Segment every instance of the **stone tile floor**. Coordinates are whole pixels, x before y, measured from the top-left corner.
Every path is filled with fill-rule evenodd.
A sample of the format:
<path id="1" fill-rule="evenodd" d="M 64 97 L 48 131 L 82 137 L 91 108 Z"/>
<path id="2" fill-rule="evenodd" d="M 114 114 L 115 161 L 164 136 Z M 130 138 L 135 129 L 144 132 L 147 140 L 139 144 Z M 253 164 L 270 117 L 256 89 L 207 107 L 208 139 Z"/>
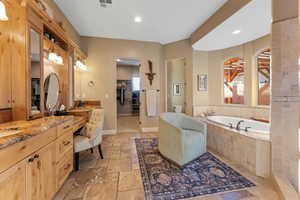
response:
<path id="1" fill-rule="evenodd" d="M 143 186 L 140 173 L 138 159 L 134 139 L 137 138 L 152 138 L 158 135 L 155 133 L 121 133 L 111 136 L 104 136 L 102 146 L 105 159 L 101 160 L 98 153 L 95 148 L 93 155 L 88 151 L 81 153 L 80 170 L 72 173 L 54 199 L 55 200 L 144 200 L 144 195 Z M 231 192 L 220 194 L 211 195 L 203 197 L 193 198 L 193 200 L 275 200 L 279 199 L 271 184 L 267 181 L 261 178 L 254 176 L 247 171 L 236 165 L 220 157 L 219 158 L 230 166 L 241 173 L 245 177 L 254 182 L 257 186 L 246 190 Z"/>
<path id="2" fill-rule="evenodd" d="M 118 116 L 117 121 L 117 129 L 119 133 L 134 132 L 136 132 L 140 130 L 139 121 L 139 116 Z"/>

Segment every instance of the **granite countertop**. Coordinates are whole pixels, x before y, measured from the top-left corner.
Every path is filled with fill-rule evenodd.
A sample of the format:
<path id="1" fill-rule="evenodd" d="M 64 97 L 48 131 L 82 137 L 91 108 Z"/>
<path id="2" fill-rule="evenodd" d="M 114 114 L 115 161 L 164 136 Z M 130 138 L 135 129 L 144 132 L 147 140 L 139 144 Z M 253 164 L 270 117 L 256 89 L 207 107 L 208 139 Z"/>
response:
<path id="1" fill-rule="evenodd" d="M 72 116 L 53 116 L 51 117 L 46 117 L 30 121 L 16 121 L 0 124 L 0 150 L 17 143 L 28 139 L 37 135 L 41 134 L 50 129 L 61 124 L 74 119 L 74 117 Z M 9 135 L 6 134 L 9 133 L 13 133 Z"/>

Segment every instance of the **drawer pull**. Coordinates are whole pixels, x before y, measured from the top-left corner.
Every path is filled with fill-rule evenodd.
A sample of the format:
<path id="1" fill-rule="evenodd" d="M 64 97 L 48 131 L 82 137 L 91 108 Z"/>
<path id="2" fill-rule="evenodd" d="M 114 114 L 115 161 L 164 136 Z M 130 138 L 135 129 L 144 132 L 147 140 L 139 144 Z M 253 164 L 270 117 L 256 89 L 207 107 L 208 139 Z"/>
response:
<path id="1" fill-rule="evenodd" d="M 70 144 L 72 142 L 68 141 L 63 141 L 63 145 L 66 146 Z"/>
<path id="2" fill-rule="evenodd" d="M 34 161 L 34 158 L 29 158 L 28 161 L 30 163 Z"/>
<path id="3" fill-rule="evenodd" d="M 68 125 L 63 128 L 66 129 L 67 129 L 71 126 L 69 125 Z"/>
<path id="4" fill-rule="evenodd" d="M 35 154 L 34 157 L 34 159 L 38 159 L 40 156 L 37 154 Z"/>

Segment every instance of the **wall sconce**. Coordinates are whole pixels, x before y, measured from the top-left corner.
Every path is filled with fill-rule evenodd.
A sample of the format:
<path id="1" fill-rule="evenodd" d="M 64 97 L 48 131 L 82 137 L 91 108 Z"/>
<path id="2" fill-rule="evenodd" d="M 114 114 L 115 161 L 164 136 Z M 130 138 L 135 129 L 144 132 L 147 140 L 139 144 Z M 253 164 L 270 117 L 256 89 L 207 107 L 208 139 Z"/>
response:
<path id="1" fill-rule="evenodd" d="M 48 60 L 60 65 L 64 65 L 63 59 L 60 55 L 56 53 L 53 47 L 49 49 L 48 52 Z"/>
<path id="2" fill-rule="evenodd" d="M 1 0 L 0 2 L 0 21 L 8 21 L 8 18 L 6 14 L 6 9 L 4 4 Z"/>
<path id="3" fill-rule="evenodd" d="M 57 54 L 53 52 L 50 52 L 48 56 L 48 60 L 49 60 L 55 63 L 60 65 L 64 65 L 63 60 L 63 58 Z"/>
<path id="4" fill-rule="evenodd" d="M 87 66 L 83 64 L 80 60 L 77 60 L 75 64 L 75 68 L 76 68 L 80 69 L 84 71 L 88 71 L 88 70 Z"/>

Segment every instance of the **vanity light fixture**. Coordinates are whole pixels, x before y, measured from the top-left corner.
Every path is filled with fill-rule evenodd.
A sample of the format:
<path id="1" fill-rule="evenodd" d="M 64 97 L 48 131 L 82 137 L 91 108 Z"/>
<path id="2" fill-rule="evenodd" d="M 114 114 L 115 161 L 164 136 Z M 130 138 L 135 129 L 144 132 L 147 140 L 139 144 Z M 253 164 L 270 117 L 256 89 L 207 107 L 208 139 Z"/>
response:
<path id="1" fill-rule="evenodd" d="M 8 21 L 8 18 L 6 13 L 6 9 L 4 3 L 0 0 L 0 21 Z"/>
<path id="2" fill-rule="evenodd" d="M 85 65 L 79 60 L 77 60 L 75 64 L 75 66 L 76 68 L 84 71 L 88 71 L 88 67 Z"/>
<path id="3" fill-rule="evenodd" d="M 50 52 L 48 56 L 48 60 L 49 60 L 57 64 L 61 65 L 65 64 L 63 62 L 63 58 L 55 53 L 56 52 Z"/>
<path id="4" fill-rule="evenodd" d="M 232 33 L 232 34 L 237 35 L 241 33 L 241 30 L 234 30 Z"/>

